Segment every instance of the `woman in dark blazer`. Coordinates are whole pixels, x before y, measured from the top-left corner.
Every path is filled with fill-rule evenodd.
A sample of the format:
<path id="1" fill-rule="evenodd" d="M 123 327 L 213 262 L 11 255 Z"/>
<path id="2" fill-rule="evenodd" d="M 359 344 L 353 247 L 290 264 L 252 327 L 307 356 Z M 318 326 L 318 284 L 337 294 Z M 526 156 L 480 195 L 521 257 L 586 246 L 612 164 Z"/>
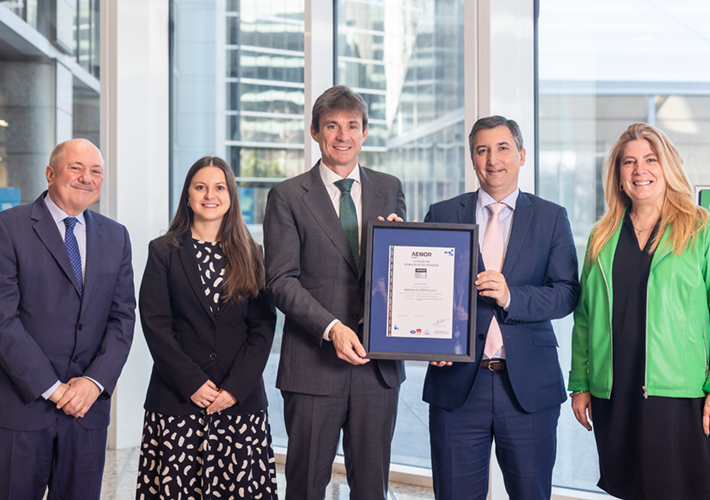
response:
<path id="1" fill-rule="evenodd" d="M 274 336 L 275 318 L 274 308 L 263 292 L 264 272 L 260 249 L 251 237 L 241 215 L 235 178 L 229 166 L 219 157 L 203 157 L 188 171 L 176 214 L 168 232 L 150 243 L 148 260 L 140 289 L 140 314 L 144 333 L 154 364 L 145 404 L 146 411 L 136 498 L 141 500 L 157 498 L 247 498 L 276 499 L 276 475 L 267 412 L 267 400 L 262 377 Z"/>

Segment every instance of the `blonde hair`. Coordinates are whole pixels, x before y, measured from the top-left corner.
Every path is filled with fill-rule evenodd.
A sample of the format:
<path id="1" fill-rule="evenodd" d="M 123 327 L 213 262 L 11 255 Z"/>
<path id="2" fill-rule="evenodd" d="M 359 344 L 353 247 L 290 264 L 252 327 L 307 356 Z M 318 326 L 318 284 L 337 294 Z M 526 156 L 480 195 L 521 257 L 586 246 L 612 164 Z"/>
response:
<path id="1" fill-rule="evenodd" d="M 695 203 L 693 192 L 690 182 L 682 166 L 683 161 L 679 153 L 668 137 L 660 130 L 645 123 L 634 123 L 628 127 L 613 147 L 606 161 L 603 176 L 605 197 L 609 208 L 607 212 L 593 228 L 588 251 L 588 258 L 590 262 L 596 261 L 602 249 L 616 231 L 623 218 L 625 210 L 631 201 L 627 194 L 620 189 L 620 163 L 624 148 L 628 142 L 643 139 L 649 142 L 651 148 L 656 155 L 663 174 L 666 185 L 665 198 L 661 213 L 659 228 L 652 242 L 650 251 L 655 252 L 668 226 L 671 226 L 670 238 L 667 243 L 676 254 L 680 254 L 689 244 L 694 236 L 707 222 L 709 215 Z"/>

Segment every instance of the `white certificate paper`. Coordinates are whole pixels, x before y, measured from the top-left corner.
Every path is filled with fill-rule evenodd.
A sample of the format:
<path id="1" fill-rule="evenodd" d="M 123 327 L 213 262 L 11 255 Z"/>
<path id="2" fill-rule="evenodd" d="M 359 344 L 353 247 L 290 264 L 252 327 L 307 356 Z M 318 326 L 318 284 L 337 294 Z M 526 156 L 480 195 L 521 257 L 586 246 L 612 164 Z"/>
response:
<path id="1" fill-rule="evenodd" d="M 404 337 L 448 339 L 452 338 L 454 288 L 454 273 L 455 249 L 446 247 L 396 246 L 391 245 L 389 249 L 389 277 L 388 322 L 387 336 L 392 337 Z"/>

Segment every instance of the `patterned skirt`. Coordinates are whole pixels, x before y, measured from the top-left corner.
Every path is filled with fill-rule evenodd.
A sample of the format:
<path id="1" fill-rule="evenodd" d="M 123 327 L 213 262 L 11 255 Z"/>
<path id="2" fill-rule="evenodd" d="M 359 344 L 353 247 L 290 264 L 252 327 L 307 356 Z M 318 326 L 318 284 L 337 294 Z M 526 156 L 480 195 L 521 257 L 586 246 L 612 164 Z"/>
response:
<path id="1" fill-rule="evenodd" d="M 236 499 L 277 500 L 277 482 L 268 416 L 265 411 L 252 414 L 232 416 L 219 413 L 211 415 L 202 414 L 183 416 L 169 416 L 146 411 L 141 447 L 136 500 L 189 500 Z"/>

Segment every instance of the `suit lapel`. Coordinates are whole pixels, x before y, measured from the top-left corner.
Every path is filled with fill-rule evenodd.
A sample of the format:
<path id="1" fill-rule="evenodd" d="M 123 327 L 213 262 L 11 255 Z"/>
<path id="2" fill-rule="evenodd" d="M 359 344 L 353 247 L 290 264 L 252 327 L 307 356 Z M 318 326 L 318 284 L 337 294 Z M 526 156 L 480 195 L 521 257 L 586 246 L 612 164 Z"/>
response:
<path id="1" fill-rule="evenodd" d="M 94 216 L 89 209 L 84 212 L 86 227 L 86 262 L 84 280 L 84 293 L 82 303 L 82 313 L 88 302 L 86 299 L 90 298 L 98 279 L 100 272 L 104 242 L 104 233 L 102 223 Z"/>
<path id="2" fill-rule="evenodd" d="M 457 210 L 457 222 L 465 224 L 476 224 L 476 210 L 478 194 L 478 189 L 469 196 L 462 198 L 461 203 Z M 482 258 L 482 253 L 480 247 L 480 242 L 483 235 L 479 232 L 479 248 L 477 254 L 478 268 L 477 266 L 478 272 L 484 271 L 485 267 Z"/>
<path id="3" fill-rule="evenodd" d="M 203 309 L 210 319 L 215 319 L 210 309 L 209 299 L 204 292 L 205 288 L 201 280 L 198 268 L 198 263 L 192 241 L 191 232 L 189 230 L 182 235 L 181 245 L 178 250 L 179 257 L 185 274 L 192 290 Z"/>
<path id="4" fill-rule="evenodd" d="M 314 219 L 319 225 L 348 263 L 355 273 L 357 268 L 344 232 L 327 191 L 320 176 L 319 167 L 319 161 L 308 173 L 302 182 L 302 186 L 305 191 L 302 198 L 304 204 L 310 211 Z M 363 208 L 365 203 L 363 198 Z M 363 185 L 363 194 L 365 190 Z"/>
<path id="5" fill-rule="evenodd" d="M 508 276 L 516 261 L 523 249 L 523 245 L 533 217 L 534 210 L 527 196 L 521 190 L 516 203 L 516 208 L 513 217 L 511 232 L 506 251 L 502 271 L 505 276 Z"/>
<path id="6" fill-rule="evenodd" d="M 78 295 L 79 293 L 78 285 L 70 259 L 56 223 L 51 215 L 44 202 L 45 191 L 34 203 L 31 214 L 32 219 L 37 221 L 33 227 L 36 233 L 73 285 Z"/>
<path id="7" fill-rule="evenodd" d="M 457 210 L 457 222 L 465 224 L 476 224 L 476 207 L 478 194 L 478 190 L 469 196 L 462 198 L 461 203 Z"/>

